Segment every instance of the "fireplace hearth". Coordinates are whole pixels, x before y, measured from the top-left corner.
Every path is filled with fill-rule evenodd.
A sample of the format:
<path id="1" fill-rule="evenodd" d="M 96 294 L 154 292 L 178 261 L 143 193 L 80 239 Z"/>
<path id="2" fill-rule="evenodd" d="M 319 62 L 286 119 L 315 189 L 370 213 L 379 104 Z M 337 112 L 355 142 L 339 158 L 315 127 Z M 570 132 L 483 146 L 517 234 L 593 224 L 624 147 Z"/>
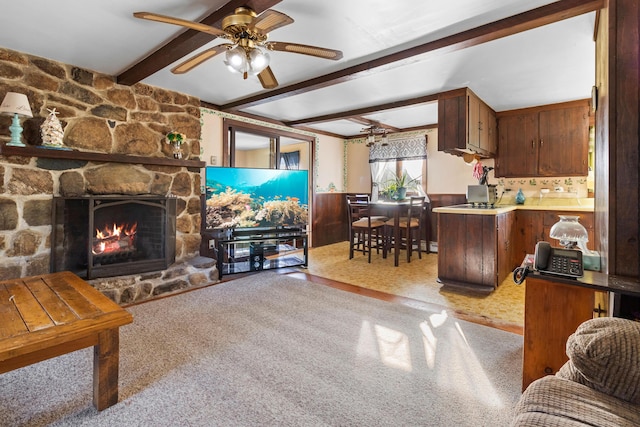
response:
<path id="1" fill-rule="evenodd" d="M 66 197 L 53 197 L 53 217 L 51 271 L 71 271 L 86 279 L 127 275 L 165 269 L 175 261 L 176 243 L 176 199 L 171 197 L 150 196 L 106 195 L 100 196 Z"/>

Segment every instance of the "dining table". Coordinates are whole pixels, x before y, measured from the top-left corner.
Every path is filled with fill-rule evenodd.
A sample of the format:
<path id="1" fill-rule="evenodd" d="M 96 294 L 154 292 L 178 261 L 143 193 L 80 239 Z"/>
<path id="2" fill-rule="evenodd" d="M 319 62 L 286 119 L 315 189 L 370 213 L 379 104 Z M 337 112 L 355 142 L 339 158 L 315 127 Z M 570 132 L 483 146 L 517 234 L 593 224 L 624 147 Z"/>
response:
<path id="1" fill-rule="evenodd" d="M 410 200 L 407 199 L 403 200 L 385 200 L 371 201 L 370 204 L 372 207 L 374 212 L 382 214 L 394 220 L 393 234 L 394 238 L 394 265 L 399 267 L 399 256 L 401 248 L 401 241 L 400 218 L 402 214 L 407 211 L 410 204 Z M 386 255 L 386 248 L 384 252 Z"/>

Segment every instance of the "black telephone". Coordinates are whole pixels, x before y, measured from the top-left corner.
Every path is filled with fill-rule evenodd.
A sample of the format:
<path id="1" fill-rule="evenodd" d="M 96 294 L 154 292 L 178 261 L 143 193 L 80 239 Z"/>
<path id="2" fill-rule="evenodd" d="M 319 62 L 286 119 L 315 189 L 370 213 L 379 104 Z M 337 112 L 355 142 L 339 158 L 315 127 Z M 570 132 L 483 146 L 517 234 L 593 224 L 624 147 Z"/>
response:
<path id="1" fill-rule="evenodd" d="M 579 250 L 554 248 L 547 242 L 541 241 L 536 244 L 534 260 L 534 268 L 542 273 L 566 276 L 575 278 L 583 276 L 583 271 L 582 252 Z"/>

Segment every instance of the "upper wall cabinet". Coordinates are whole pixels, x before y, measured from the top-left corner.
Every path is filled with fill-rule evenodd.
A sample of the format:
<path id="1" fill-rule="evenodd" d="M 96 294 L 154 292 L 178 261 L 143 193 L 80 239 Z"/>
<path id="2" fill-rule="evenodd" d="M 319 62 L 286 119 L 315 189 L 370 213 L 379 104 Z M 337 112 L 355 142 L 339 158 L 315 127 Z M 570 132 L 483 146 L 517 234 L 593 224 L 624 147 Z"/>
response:
<path id="1" fill-rule="evenodd" d="M 438 98 L 438 150 L 457 155 L 461 155 L 465 153 L 473 153 L 485 157 L 494 157 L 497 146 L 497 129 L 495 113 L 492 109 L 468 88 L 442 93 Z"/>
<path id="2" fill-rule="evenodd" d="M 588 175 L 589 111 L 589 105 L 587 100 L 498 113 L 498 153 L 495 163 L 495 177 L 584 176 Z"/>

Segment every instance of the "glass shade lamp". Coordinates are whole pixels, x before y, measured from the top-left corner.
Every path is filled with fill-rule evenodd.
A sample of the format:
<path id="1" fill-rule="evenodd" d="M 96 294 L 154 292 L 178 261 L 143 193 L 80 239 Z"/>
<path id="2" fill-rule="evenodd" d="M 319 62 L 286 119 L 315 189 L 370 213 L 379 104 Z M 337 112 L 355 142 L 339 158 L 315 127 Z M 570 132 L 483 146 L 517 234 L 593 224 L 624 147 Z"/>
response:
<path id="1" fill-rule="evenodd" d="M 560 245 L 567 249 L 579 249 L 582 253 L 582 259 L 585 270 L 601 271 L 601 262 L 599 252 L 587 249 L 588 235 L 587 230 L 578 222 L 579 216 L 574 216 L 560 215 L 560 221 L 553 225 L 550 231 L 550 237 L 560 240 Z"/>
<path id="2" fill-rule="evenodd" d="M 256 47 L 250 51 L 248 56 L 249 60 L 250 69 L 252 74 L 256 75 L 263 71 L 269 64 L 270 60 L 268 53 Z"/>
<path id="3" fill-rule="evenodd" d="M 384 146 L 388 146 L 388 142 L 389 140 L 386 129 L 383 132 L 381 140 L 381 145 Z"/>
<path id="4" fill-rule="evenodd" d="M 586 249 L 586 242 L 588 242 L 588 234 L 586 228 L 579 223 L 579 216 L 559 215 L 560 220 L 552 226 L 550 233 L 550 237 L 559 240 L 560 245 L 567 249 L 574 249 L 577 247 Z"/>
<path id="5" fill-rule="evenodd" d="M 11 141 L 6 145 L 11 146 L 26 147 L 21 141 L 21 136 L 23 129 L 20 123 L 19 116 L 33 117 L 28 100 L 26 95 L 12 92 L 8 92 L 0 105 L 0 113 L 2 114 L 13 115 L 12 123 L 9 128 L 11 132 Z"/>
<path id="6" fill-rule="evenodd" d="M 246 51 L 240 46 L 236 46 L 236 47 L 227 51 L 225 55 L 225 63 L 230 71 L 240 73 L 246 73 L 248 64 Z"/>
<path id="7" fill-rule="evenodd" d="M 257 47 L 248 47 L 236 46 L 236 47 L 227 51 L 225 55 L 225 63 L 230 71 L 243 74 L 248 73 L 255 75 L 259 74 L 262 71 L 269 65 L 270 59 L 268 53 Z"/>

